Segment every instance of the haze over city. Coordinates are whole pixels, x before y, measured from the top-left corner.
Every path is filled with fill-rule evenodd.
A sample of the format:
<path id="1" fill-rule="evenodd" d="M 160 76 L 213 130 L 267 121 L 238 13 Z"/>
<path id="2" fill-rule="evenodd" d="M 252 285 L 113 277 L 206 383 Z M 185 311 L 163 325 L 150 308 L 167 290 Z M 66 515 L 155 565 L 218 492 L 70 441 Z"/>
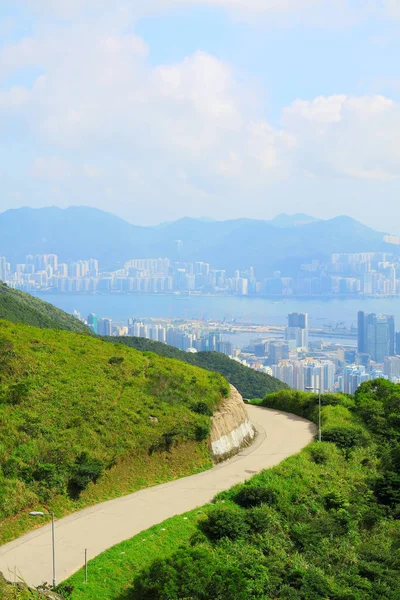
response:
<path id="1" fill-rule="evenodd" d="M 154 224 L 187 216 L 223 219 L 241 217 L 270 219 L 280 212 L 305 212 L 322 219 L 346 214 L 381 231 L 399 234 L 398 210 L 400 159 L 400 115 L 399 94 L 400 14 L 397 0 L 292 0 L 284 2 L 217 0 L 152 0 L 144 3 L 83 0 L 22 0 L 18 2 L 1 2 L 0 87 L 0 126 L 2 130 L 0 193 L 0 208 L 87 205 L 111 211 L 135 224 Z"/>

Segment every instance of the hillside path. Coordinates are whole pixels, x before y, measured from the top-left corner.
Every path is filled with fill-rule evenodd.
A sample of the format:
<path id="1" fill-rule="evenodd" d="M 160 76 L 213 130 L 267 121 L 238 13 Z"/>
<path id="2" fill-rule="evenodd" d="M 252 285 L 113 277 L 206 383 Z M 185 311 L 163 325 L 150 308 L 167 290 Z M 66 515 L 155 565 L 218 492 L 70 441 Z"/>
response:
<path id="1" fill-rule="evenodd" d="M 246 480 L 262 470 L 276 465 L 289 456 L 297 453 L 312 441 L 315 431 L 313 424 L 296 416 L 260 407 L 248 406 L 249 415 L 258 432 L 255 442 L 237 456 L 205 472 L 147 489 L 79 511 L 56 522 L 57 583 L 61 582 L 83 566 L 85 548 L 87 548 L 89 560 L 111 547 L 168 518 L 191 510 L 211 501 L 216 494 Z M 11 581 L 15 566 L 18 576 L 31 586 L 52 581 L 51 525 L 48 524 L 0 548 L 0 571 Z"/>

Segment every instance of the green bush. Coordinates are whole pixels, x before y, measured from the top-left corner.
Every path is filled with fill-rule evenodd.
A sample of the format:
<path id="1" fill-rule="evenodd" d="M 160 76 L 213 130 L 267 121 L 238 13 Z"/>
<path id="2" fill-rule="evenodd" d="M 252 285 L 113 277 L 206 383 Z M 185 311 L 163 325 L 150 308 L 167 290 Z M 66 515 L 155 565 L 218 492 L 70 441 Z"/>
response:
<path id="1" fill-rule="evenodd" d="M 113 356 L 108 361 L 110 365 L 121 365 L 124 361 L 124 357 L 120 356 Z"/>
<path id="2" fill-rule="evenodd" d="M 265 533 L 268 529 L 270 525 L 270 518 L 268 513 L 264 507 L 258 507 L 254 508 L 247 509 L 245 516 L 245 520 L 248 526 L 251 534 L 261 534 Z"/>
<path id="3" fill-rule="evenodd" d="M 197 424 L 195 430 L 195 439 L 198 441 L 202 441 L 206 439 L 210 436 L 210 430 L 211 432 L 210 424 Z"/>
<path id="4" fill-rule="evenodd" d="M 244 485 L 239 491 L 233 499 L 238 505 L 244 508 L 255 507 L 261 506 L 263 504 L 268 504 L 272 505 L 276 503 L 277 499 L 277 494 L 276 490 L 266 487 L 248 485 Z"/>
<path id="5" fill-rule="evenodd" d="M 249 527 L 245 515 L 242 511 L 229 507 L 216 506 L 212 511 L 210 511 L 206 519 L 201 524 L 201 530 L 210 540 L 217 541 L 226 538 L 233 540 L 245 537 L 249 532 Z"/>
<path id="6" fill-rule="evenodd" d="M 353 427 L 345 426 L 337 426 L 323 429 L 323 441 L 330 442 L 336 444 L 341 449 L 351 449 L 360 446 L 366 445 L 368 438 L 362 428 L 354 426 Z"/>
<path id="7" fill-rule="evenodd" d="M 86 489 L 91 482 L 96 483 L 102 475 L 104 471 L 104 463 L 100 460 L 94 457 L 89 456 L 85 451 L 77 457 L 71 471 L 71 475 L 68 482 L 69 493 L 74 498 L 78 497 L 82 491 Z"/>
<path id="8" fill-rule="evenodd" d="M 196 413 L 199 414 L 212 417 L 214 413 L 212 409 L 204 402 L 199 402 L 193 405 L 192 404 L 191 410 Z"/>
<path id="9" fill-rule="evenodd" d="M 317 443 L 313 444 L 310 448 L 310 454 L 314 462 L 319 465 L 326 464 L 329 462 L 330 453 L 328 448 L 322 443 Z"/>
<path id="10" fill-rule="evenodd" d="M 378 478 L 374 486 L 374 491 L 376 495 L 377 499 L 380 504 L 385 505 L 393 509 L 400 505 L 400 472 L 384 471 L 383 475 Z"/>
<path id="11" fill-rule="evenodd" d="M 171 559 L 155 561 L 152 566 L 135 579 L 132 590 L 127 599 L 154 600 L 180 600 L 184 599 L 197 600 L 251 600 L 246 591 L 246 579 L 238 566 L 229 564 L 223 556 L 200 548 L 190 549 L 180 549 Z"/>

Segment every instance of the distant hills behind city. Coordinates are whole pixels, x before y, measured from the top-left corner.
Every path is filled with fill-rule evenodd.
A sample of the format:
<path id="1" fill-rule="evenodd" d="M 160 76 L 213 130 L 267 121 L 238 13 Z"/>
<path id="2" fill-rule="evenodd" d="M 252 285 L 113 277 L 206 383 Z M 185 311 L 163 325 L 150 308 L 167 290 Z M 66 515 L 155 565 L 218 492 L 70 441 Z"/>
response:
<path id="1" fill-rule="evenodd" d="M 0 256 L 6 256 L 13 264 L 24 262 L 27 254 L 55 253 L 65 262 L 89 258 L 98 258 L 102 269 L 116 269 L 130 259 L 167 257 L 172 260 L 189 262 L 202 261 L 211 263 L 214 267 L 231 271 L 254 267 L 258 276 L 266 276 L 277 270 L 282 270 L 288 276 L 294 274 L 302 263 L 315 259 L 323 261 L 332 253 L 373 252 L 393 251 L 394 246 L 385 242 L 383 233 L 374 230 L 349 217 L 341 216 L 328 220 L 319 220 L 304 214 L 280 215 L 269 221 L 242 219 L 215 221 L 205 218 L 196 219 L 186 218 L 152 227 L 136 226 L 112 214 L 93 208 L 82 206 L 74 206 L 66 209 L 54 207 L 37 209 L 23 208 L 7 211 L 0 214 Z"/>

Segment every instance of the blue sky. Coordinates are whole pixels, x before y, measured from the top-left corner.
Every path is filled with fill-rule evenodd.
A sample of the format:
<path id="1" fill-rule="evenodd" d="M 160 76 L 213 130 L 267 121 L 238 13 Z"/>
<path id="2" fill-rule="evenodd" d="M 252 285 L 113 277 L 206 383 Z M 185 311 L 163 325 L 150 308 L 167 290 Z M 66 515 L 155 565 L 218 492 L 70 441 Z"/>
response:
<path id="1" fill-rule="evenodd" d="M 111 211 L 137 224 L 150 224 L 186 216 L 271 218 L 279 212 L 308 212 L 323 219 L 345 213 L 381 230 L 400 233 L 400 64 L 400 0 L 149 0 L 145 3 L 97 0 L 16 0 L 0 3 L 0 210 L 28 206 L 85 204 Z"/>

